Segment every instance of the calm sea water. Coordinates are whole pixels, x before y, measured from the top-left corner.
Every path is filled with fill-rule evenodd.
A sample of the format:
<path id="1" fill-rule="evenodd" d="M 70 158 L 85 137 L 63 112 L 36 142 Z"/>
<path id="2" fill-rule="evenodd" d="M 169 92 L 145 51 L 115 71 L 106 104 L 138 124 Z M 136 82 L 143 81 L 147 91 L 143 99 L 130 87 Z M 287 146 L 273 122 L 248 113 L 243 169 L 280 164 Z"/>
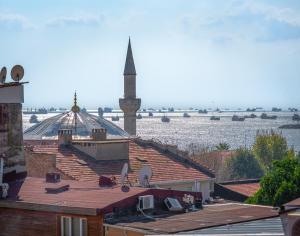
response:
<path id="1" fill-rule="evenodd" d="M 148 117 L 146 113 L 143 119 L 137 120 L 137 134 L 143 138 L 148 139 L 154 138 L 166 143 L 178 145 L 181 149 L 187 149 L 191 143 L 204 147 L 212 147 L 221 142 L 226 142 L 233 148 L 237 148 L 241 146 L 245 146 L 250 147 L 254 142 L 257 131 L 262 130 L 274 130 L 281 133 L 287 139 L 288 145 L 295 148 L 295 150 L 300 151 L 300 129 L 288 130 L 277 129 L 279 126 L 293 123 L 292 118 L 293 113 L 289 112 L 284 112 L 268 113 L 269 115 L 274 114 L 279 117 L 275 120 L 263 120 L 259 118 L 247 119 L 243 122 L 231 121 L 232 114 L 241 115 L 251 114 L 244 112 L 235 112 L 211 113 L 204 115 L 190 112 L 191 118 L 184 118 L 182 112 L 176 112 L 174 113 L 166 113 L 171 119 L 170 123 L 162 123 L 160 117 L 163 113 L 154 113 L 154 117 Z M 24 115 L 24 130 L 31 126 L 29 122 L 30 115 Z M 56 114 L 52 113 L 51 114 L 41 115 L 37 115 L 39 122 Z M 216 115 L 221 117 L 221 121 L 210 121 L 210 115 Z M 123 128 L 123 117 L 119 121 L 113 122 Z M 254 113 L 259 116 L 261 112 Z M 119 117 L 123 114 L 119 113 Z"/>

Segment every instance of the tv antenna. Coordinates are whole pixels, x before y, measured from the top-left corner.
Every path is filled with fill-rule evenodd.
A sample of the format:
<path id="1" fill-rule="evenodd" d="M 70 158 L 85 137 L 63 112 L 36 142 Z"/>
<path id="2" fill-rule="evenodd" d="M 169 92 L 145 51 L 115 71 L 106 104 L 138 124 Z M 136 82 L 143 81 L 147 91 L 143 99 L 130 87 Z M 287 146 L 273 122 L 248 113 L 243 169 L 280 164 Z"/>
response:
<path id="1" fill-rule="evenodd" d="M 11 73 L 11 78 L 16 82 L 18 82 L 23 78 L 24 74 L 24 68 L 20 65 L 16 65 L 12 68 Z"/>
<path id="2" fill-rule="evenodd" d="M 0 74 L 0 84 L 4 84 L 6 79 L 7 70 L 6 67 L 2 67 Z"/>
<path id="3" fill-rule="evenodd" d="M 121 177 L 121 188 L 123 192 L 127 192 L 129 191 L 129 187 L 130 185 L 131 187 L 131 184 L 128 178 L 128 163 L 124 163 L 123 168 L 122 166 Z M 125 184 L 126 180 L 128 184 L 129 183 L 129 186 L 127 185 Z"/>
<path id="4" fill-rule="evenodd" d="M 143 166 L 141 170 L 139 171 L 139 175 L 138 177 L 140 185 L 144 187 L 149 187 L 150 185 L 150 180 L 152 176 L 152 170 L 150 166 Z"/>
<path id="5" fill-rule="evenodd" d="M 125 184 L 125 180 L 127 179 L 128 181 L 128 163 L 124 163 L 123 168 L 122 166 L 121 177 L 121 185 L 124 186 Z"/>

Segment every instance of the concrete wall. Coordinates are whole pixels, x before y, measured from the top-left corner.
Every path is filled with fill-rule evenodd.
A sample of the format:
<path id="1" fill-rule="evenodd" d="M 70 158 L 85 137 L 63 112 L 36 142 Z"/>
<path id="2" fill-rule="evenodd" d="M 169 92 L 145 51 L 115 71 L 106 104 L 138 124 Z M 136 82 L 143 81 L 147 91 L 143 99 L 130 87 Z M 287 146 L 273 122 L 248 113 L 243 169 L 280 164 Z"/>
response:
<path id="1" fill-rule="evenodd" d="M 25 158 L 26 164 L 27 176 L 32 177 L 36 177 L 45 178 L 47 172 L 53 172 L 60 173 L 61 177 L 61 179 L 74 179 L 56 168 L 56 155 L 54 154 L 40 153 L 33 153 L 33 152 L 29 150 L 25 150 Z"/>
<path id="2" fill-rule="evenodd" d="M 293 212 L 293 210 L 282 214 L 280 215 L 283 226 L 284 232 L 286 236 L 299 236 L 300 234 L 300 209 L 295 209 Z"/>
<path id="3" fill-rule="evenodd" d="M 76 141 L 78 142 L 73 142 L 72 145 L 77 149 L 83 152 L 96 159 L 97 160 L 122 160 L 126 159 L 126 161 L 129 157 L 129 145 L 128 141 L 117 141 L 119 142 L 114 141 L 108 142 L 110 141 L 100 142 L 84 142 Z"/>
<path id="4" fill-rule="evenodd" d="M 155 186 L 161 187 L 161 188 L 174 190 L 189 191 L 197 191 L 194 186 L 195 186 L 194 180 L 190 182 L 188 182 L 176 183 L 176 182 L 168 184 L 155 184 Z M 213 192 L 212 185 L 209 183 L 213 180 L 204 180 L 202 181 L 198 181 L 200 184 L 200 192 L 202 192 L 203 202 L 208 199 L 210 198 L 210 193 Z"/>

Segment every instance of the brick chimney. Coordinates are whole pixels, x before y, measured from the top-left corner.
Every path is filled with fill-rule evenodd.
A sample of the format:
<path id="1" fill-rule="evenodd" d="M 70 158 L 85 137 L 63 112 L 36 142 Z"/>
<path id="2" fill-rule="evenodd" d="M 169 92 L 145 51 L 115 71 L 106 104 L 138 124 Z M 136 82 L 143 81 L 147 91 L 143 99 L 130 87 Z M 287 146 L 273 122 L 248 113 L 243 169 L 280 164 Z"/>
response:
<path id="1" fill-rule="evenodd" d="M 107 138 L 107 130 L 104 128 L 94 128 L 96 129 L 92 129 L 92 132 L 91 136 L 92 140 L 97 141 L 105 141 Z"/>
<path id="2" fill-rule="evenodd" d="M 72 129 L 59 129 L 58 132 L 58 142 L 59 146 L 64 145 L 62 146 L 69 145 L 70 145 L 72 141 Z"/>

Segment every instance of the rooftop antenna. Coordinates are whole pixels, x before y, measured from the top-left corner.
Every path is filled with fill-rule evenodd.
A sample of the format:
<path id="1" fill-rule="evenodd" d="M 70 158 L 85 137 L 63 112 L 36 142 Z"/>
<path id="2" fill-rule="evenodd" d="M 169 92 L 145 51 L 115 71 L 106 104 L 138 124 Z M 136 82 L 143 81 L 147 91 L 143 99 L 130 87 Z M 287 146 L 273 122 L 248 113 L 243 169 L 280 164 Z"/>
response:
<path id="1" fill-rule="evenodd" d="M 2 67 L 0 74 L 0 84 L 4 84 L 6 79 L 7 71 L 6 67 Z"/>
<path id="2" fill-rule="evenodd" d="M 123 168 L 122 166 L 121 177 L 121 185 L 124 186 L 125 184 L 125 180 L 127 179 L 128 181 L 128 163 L 124 163 Z"/>
<path id="3" fill-rule="evenodd" d="M 11 78 L 16 82 L 18 82 L 23 78 L 24 74 L 24 68 L 20 65 L 16 65 L 12 68 L 11 73 Z"/>
<path id="4" fill-rule="evenodd" d="M 140 169 L 138 179 L 141 186 L 145 187 L 149 187 L 150 185 L 150 180 L 152 176 L 152 170 L 150 166 L 143 166 L 141 170 Z"/>

